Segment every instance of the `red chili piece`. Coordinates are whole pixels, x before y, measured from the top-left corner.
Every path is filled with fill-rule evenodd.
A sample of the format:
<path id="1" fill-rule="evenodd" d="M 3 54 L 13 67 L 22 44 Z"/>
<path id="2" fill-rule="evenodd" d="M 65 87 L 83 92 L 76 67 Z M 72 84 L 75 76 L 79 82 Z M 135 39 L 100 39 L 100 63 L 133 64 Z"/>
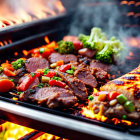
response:
<path id="1" fill-rule="evenodd" d="M 116 99 L 117 96 L 121 94 L 117 92 L 110 92 L 107 96 L 107 100 L 110 101 L 114 99 Z"/>
<path id="2" fill-rule="evenodd" d="M 18 87 L 18 90 L 21 91 L 26 91 L 28 88 L 32 83 L 35 79 L 35 78 L 40 76 L 40 73 L 39 72 L 35 72 L 35 74 L 32 78 L 32 75 L 28 75 L 21 83 Z"/>
<path id="3" fill-rule="evenodd" d="M 50 71 L 44 76 L 51 77 L 51 78 L 54 77 L 56 74 L 56 72 Z"/>
<path id="4" fill-rule="evenodd" d="M 68 65 L 61 65 L 58 69 L 58 71 L 65 72 L 71 68 L 71 65 L 67 64 Z"/>
<path id="5" fill-rule="evenodd" d="M 50 86 L 55 86 L 53 85 L 57 86 L 62 87 L 62 88 L 66 86 L 66 83 L 56 80 L 50 80 L 49 83 Z"/>
<path id="6" fill-rule="evenodd" d="M 82 42 L 78 41 L 73 41 L 73 44 L 75 48 L 75 50 L 79 50 L 79 49 L 83 48 L 83 46 Z"/>

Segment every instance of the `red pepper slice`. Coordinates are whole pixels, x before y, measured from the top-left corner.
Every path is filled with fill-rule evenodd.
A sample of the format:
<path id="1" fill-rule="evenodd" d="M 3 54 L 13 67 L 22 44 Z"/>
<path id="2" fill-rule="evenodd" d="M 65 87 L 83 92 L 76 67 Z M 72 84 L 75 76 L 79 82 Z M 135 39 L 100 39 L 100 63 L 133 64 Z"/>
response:
<path id="1" fill-rule="evenodd" d="M 50 86 L 55 86 L 53 85 L 58 86 L 64 88 L 66 85 L 66 83 L 56 80 L 50 80 L 49 83 Z"/>
<path id="2" fill-rule="evenodd" d="M 75 48 L 75 50 L 79 50 L 79 49 L 83 48 L 83 46 L 82 42 L 78 41 L 73 41 L 73 44 Z"/>
<path id="3" fill-rule="evenodd" d="M 58 71 L 65 72 L 71 68 L 71 65 L 69 64 L 65 65 L 61 65 L 58 69 Z"/>
<path id="4" fill-rule="evenodd" d="M 56 74 L 56 72 L 50 71 L 44 76 L 51 77 L 51 78 L 54 77 Z"/>
<path id="5" fill-rule="evenodd" d="M 110 92 L 109 94 L 108 92 L 107 99 L 109 101 L 110 101 L 114 99 L 116 99 L 117 96 L 121 94 L 117 92 Z"/>
<path id="6" fill-rule="evenodd" d="M 30 75 L 26 76 L 26 77 L 21 83 L 18 87 L 18 90 L 21 91 L 26 91 L 32 83 L 36 78 L 37 77 L 41 76 L 40 75 L 40 73 L 39 72 L 35 72 L 35 74 L 32 78 L 32 75 Z"/>

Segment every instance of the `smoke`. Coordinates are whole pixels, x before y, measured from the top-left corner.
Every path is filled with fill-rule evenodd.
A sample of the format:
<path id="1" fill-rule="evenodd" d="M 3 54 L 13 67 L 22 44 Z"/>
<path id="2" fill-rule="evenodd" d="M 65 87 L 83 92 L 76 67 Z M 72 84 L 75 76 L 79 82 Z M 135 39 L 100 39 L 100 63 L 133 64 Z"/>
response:
<path id="1" fill-rule="evenodd" d="M 114 35 L 119 38 L 122 39 L 122 38 L 127 36 L 138 35 L 138 31 L 130 28 L 124 29 L 124 27 L 122 27 L 122 23 L 123 25 L 126 19 L 127 22 L 127 19 L 123 17 L 123 13 L 126 12 L 126 8 L 125 11 L 120 5 L 119 0 L 108 1 L 106 0 L 81 0 L 77 9 L 76 8 L 76 12 L 75 17 L 70 30 L 70 34 L 72 34 L 76 35 L 80 33 L 90 34 L 89 33 L 91 28 L 94 27 L 101 27 L 103 31 L 105 31 L 108 35 L 109 37 Z"/>

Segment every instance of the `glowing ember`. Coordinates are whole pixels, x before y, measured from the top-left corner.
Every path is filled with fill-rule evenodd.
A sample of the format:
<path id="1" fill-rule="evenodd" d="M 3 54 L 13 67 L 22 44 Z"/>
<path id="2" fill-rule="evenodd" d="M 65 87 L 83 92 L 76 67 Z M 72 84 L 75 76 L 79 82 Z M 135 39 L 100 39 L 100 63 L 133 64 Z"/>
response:
<path id="1" fill-rule="evenodd" d="M 16 140 L 20 138 L 25 136 L 25 135 L 29 133 L 34 132 L 34 129 L 29 128 L 15 124 L 10 122 L 7 122 L 1 125 L 0 139 L 3 140 Z M 35 139 L 38 140 L 57 140 L 61 138 L 57 136 L 56 136 L 46 133 L 41 136 Z M 67 139 L 62 139 L 65 140 Z"/>
<path id="2" fill-rule="evenodd" d="M 124 39 L 125 43 L 129 45 L 131 47 L 135 47 L 140 48 L 140 38 L 138 36 L 137 38 L 133 37 L 129 37 L 129 38 Z"/>
<path id="3" fill-rule="evenodd" d="M 11 44 L 13 42 L 10 40 L 3 40 L 5 41 L 0 41 L 0 47 L 4 46 L 5 45 Z M 0 27 L 1 27 L 1 26 L 0 25 Z"/>
<path id="4" fill-rule="evenodd" d="M 61 1 L 59 0 L 28 0 L 28 3 L 23 0 L 15 1 L 17 0 L 12 0 L 8 1 L 0 1 L 0 28 L 2 28 L 11 25 L 19 24 L 25 22 L 29 22 L 37 19 L 41 19 L 52 16 L 56 16 L 57 15 L 65 12 L 65 9 Z"/>

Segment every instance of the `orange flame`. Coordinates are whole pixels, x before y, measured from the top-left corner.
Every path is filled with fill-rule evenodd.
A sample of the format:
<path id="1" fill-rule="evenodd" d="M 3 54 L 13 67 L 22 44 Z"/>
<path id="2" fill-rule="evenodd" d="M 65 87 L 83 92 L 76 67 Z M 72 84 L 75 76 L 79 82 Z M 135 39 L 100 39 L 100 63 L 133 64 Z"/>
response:
<path id="1" fill-rule="evenodd" d="M 0 41 L 0 47 L 13 43 L 12 42 L 9 38 L 9 40 Z"/>

